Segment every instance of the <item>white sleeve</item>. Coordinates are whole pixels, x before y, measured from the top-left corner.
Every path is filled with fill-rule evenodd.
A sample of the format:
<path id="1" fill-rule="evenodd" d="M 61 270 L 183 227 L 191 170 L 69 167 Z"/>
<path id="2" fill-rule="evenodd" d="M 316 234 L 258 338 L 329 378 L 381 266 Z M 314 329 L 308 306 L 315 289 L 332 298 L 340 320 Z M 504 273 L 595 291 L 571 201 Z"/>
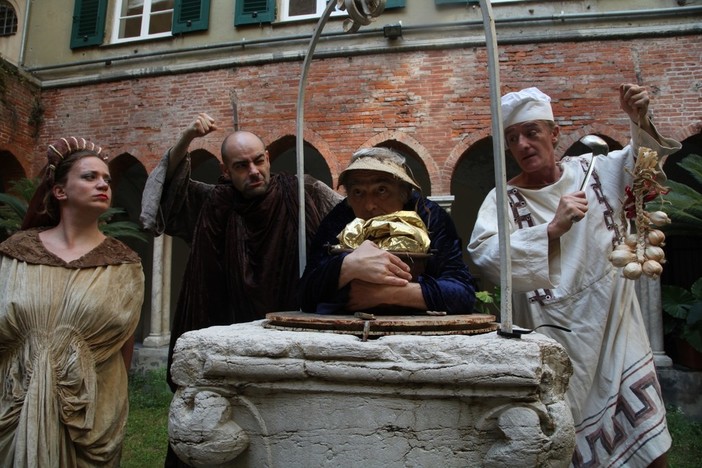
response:
<path id="1" fill-rule="evenodd" d="M 551 245 L 550 252 L 547 230 L 547 223 L 521 229 L 514 229 L 514 224 L 510 220 L 509 227 L 511 233 L 509 238 L 510 244 L 512 275 L 512 285 L 514 292 L 526 292 L 542 288 L 546 289 L 555 288 L 560 281 L 560 245 L 557 241 Z M 488 195 L 480 208 L 467 250 L 472 260 L 479 269 L 479 273 L 495 284 L 500 284 L 500 257 L 495 188 Z"/>

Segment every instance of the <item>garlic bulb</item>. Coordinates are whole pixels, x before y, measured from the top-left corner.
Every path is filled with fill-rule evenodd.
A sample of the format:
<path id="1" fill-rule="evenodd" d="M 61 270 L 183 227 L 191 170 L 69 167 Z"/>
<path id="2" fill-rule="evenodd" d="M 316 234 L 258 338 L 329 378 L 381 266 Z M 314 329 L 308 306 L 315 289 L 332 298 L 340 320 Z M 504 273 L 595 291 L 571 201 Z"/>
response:
<path id="1" fill-rule="evenodd" d="M 649 213 L 649 221 L 656 226 L 663 226 L 672 222 L 666 213 L 662 211 L 657 211 Z"/>
<path id="2" fill-rule="evenodd" d="M 626 244 L 617 244 L 614 248 L 613 250 L 617 251 L 619 250 L 629 252 L 635 252 L 636 250 L 636 246 L 630 246 Z"/>
<path id="3" fill-rule="evenodd" d="M 629 263 L 637 261 L 637 257 L 635 253 L 629 250 L 625 249 L 614 249 L 609 255 L 609 259 L 612 264 L 617 267 L 624 267 Z"/>
<path id="4" fill-rule="evenodd" d="M 642 265 L 636 261 L 627 264 L 623 269 L 623 273 L 626 278 L 634 280 L 639 278 L 642 274 L 643 270 Z"/>
<path id="5" fill-rule="evenodd" d="M 655 246 L 661 246 L 666 244 L 664 242 L 665 238 L 665 234 L 661 230 L 655 229 L 651 229 L 647 235 L 647 239 L 649 244 Z"/>
<path id="6" fill-rule="evenodd" d="M 665 254 L 662 248 L 657 246 L 652 246 L 650 245 L 646 247 L 645 246 L 644 255 L 647 259 L 652 260 L 658 262 L 663 262 Z"/>
<path id="7" fill-rule="evenodd" d="M 624 244 L 631 247 L 636 247 L 638 242 L 638 238 L 636 234 L 630 234 L 626 236 L 624 240 Z"/>
<path id="8" fill-rule="evenodd" d="M 648 260 L 643 263 L 641 268 L 643 273 L 647 276 L 655 279 L 659 277 L 662 272 L 662 268 L 661 264 L 654 260 Z"/>

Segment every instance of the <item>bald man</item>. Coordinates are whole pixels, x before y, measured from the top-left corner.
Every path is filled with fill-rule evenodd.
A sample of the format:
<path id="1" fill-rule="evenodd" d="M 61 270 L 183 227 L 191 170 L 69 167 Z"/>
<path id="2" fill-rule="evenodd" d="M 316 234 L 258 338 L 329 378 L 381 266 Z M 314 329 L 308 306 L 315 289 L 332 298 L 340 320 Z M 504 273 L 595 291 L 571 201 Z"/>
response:
<path id="1" fill-rule="evenodd" d="M 172 381 L 170 371 L 174 347 L 178 338 L 185 332 L 215 325 L 225 325 L 263 319 L 268 312 L 298 309 L 297 293 L 299 276 L 298 243 L 298 226 L 299 210 L 297 177 L 292 175 L 271 175 L 269 154 L 262 140 L 252 132 L 238 131 L 225 136 L 221 148 L 222 176 L 216 185 L 191 180 L 188 148 L 193 141 L 218 130 L 215 119 L 201 112 L 181 134 L 176 144 L 164 155 L 159 165 L 149 176 L 144 190 L 141 219 L 143 226 L 158 235 L 163 233 L 182 238 L 190 244 L 191 248 L 171 331 L 168 361 L 168 383 L 175 392 L 176 386 Z M 312 239 L 321 220 L 342 198 L 324 183 L 305 176 L 307 238 Z M 169 448 L 166 466 L 185 466 Z"/>

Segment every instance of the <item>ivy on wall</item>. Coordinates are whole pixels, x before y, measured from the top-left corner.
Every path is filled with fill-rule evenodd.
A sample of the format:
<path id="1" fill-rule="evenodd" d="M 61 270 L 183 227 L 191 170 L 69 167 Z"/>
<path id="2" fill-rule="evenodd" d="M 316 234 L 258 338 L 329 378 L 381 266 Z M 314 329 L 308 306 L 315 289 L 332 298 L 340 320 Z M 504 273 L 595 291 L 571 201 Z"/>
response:
<path id="1" fill-rule="evenodd" d="M 10 127 L 18 128 L 18 121 L 20 117 L 14 106 L 8 102 L 8 97 L 9 89 L 12 83 L 17 83 L 21 87 L 29 91 L 31 102 L 29 115 L 27 117 L 26 125 L 30 127 L 33 139 L 37 137 L 44 121 L 44 107 L 41 100 L 40 89 L 22 74 L 17 67 L 0 57 L 0 114 Z"/>

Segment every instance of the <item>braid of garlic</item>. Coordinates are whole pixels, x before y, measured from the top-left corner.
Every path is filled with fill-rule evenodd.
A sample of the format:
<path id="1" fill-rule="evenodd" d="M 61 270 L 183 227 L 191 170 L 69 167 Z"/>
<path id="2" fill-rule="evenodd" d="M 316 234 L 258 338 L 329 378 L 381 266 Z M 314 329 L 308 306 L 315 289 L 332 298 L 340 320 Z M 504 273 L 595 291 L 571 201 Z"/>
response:
<path id="1" fill-rule="evenodd" d="M 635 224 L 637 241 L 636 244 L 636 253 L 637 261 L 642 264 L 645 261 L 644 254 L 646 246 L 648 226 L 648 218 L 644 208 L 643 197 L 636 194 L 635 202 L 636 212 L 636 220 Z"/>
<path id="2" fill-rule="evenodd" d="M 625 247 L 618 245 L 609 257 L 614 266 L 622 266 L 623 259 L 629 260 L 624 266 L 623 275 L 629 279 L 637 279 L 643 274 L 654 279 L 659 277 L 662 272 L 662 265 L 665 261 L 663 249 L 664 234 L 654 226 L 661 226 L 670 222 L 668 216 L 662 211 L 650 213 L 645 210 L 645 197 L 651 193 L 662 194 L 668 190 L 657 182 L 657 176 L 662 173 L 659 169 L 658 153 L 650 149 L 641 147 L 639 151 L 633 173 L 634 177 L 632 191 L 634 197 L 635 215 L 635 233 L 625 237 L 624 242 Z M 622 212 L 622 225 L 627 226 L 626 213 Z M 628 251 L 631 255 L 627 257 L 625 253 L 616 253 L 616 251 Z"/>

